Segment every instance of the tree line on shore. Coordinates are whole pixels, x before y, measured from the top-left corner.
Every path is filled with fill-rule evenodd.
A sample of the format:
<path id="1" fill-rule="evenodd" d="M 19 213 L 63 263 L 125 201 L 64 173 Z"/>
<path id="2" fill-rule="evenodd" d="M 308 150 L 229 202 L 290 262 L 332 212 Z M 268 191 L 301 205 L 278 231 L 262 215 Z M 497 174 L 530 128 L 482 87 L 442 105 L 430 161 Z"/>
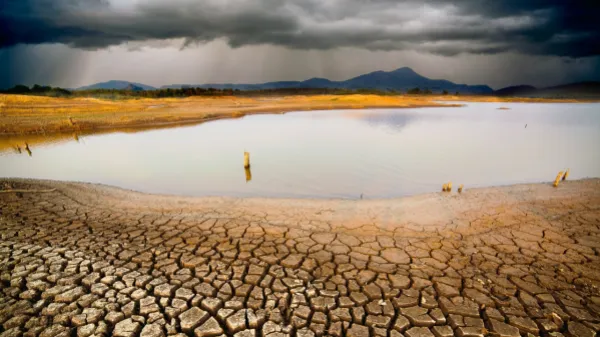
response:
<path id="1" fill-rule="evenodd" d="M 180 97 L 203 96 L 264 96 L 295 95 L 317 95 L 321 94 L 326 95 L 366 94 L 389 95 L 397 95 L 401 94 L 418 95 L 424 95 L 433 94 L 431 90 L 427 89 L 413 88 L 405 92 L 396 90 L 356 89 L 314 88 L 286 88 L 251 90 L 227 89 L 189 87 L 174 89 L 170 88 L 151 90 L 113 89 L 71 90 L 58 87 L 42 86 L 35 84 L 31 88 L 24 85 L 17 85 L 12 88 L 4 90 L 0 90 L 0 93 L 57 97 L 89 97 L 111 99 L 138 98 L 157 98 Z M 443 94 L 447 96 L 448 92 L 444 90 Z"/>
<path id="2" fill-rule="evenodd" d="M 72 91 L 58 87 L 42 86 L 35 84 L 30 88 L 24 85 L 17 85 L 11 88 L 5 90 L 1 90 L 0 93 L 11 94 L 20 94 L 31 95 L 44 96 L 63 97 L 72 95 Z"/>

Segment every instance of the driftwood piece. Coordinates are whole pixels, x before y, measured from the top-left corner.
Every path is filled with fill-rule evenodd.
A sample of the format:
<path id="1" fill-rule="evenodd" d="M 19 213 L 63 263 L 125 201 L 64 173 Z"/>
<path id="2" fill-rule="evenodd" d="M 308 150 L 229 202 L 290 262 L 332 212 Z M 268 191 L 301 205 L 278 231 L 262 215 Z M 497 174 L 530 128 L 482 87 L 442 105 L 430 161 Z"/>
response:
<path id="1" fill-rule="evenodd" d="M 40 190 L 32 189 L 34 190 L 18 189 L 0 190 L 0 193 L 45 193 L 52 192 L 56 190 L 55 188 L 51 189 L 44 190 Z"/>

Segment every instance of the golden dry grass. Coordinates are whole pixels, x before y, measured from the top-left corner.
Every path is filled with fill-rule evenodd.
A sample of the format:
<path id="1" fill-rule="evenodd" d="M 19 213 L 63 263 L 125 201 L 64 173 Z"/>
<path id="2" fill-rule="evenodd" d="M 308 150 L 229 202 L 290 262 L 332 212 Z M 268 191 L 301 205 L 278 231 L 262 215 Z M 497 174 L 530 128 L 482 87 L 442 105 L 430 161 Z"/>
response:
<path id="1" fill-rule="evenodd" d="M 341 96 L 329 95 L 270 97 L 247 98 L 243 97 L 202 97 L 124 100 L 120 101 L 113 101 L 90 98 L 58 98 L 17 95 L 0 95 L 0 134 L 22 134 L 68 132 L 108 128 L 112 129 L 125 127 L 197 122 L 226 117 L 241 117 L 249 114 L 283 112 L 298 110 L 305 110 L 378 107 L 406 107 L 439 105 L 427 98 L 403 96 L 352 95 Z"/>
<path id="2" fill-rule="evenodd" d="M 468 101 L 489 102 L 573 102 L 577 100 L 522 99 L 474 96 L 415 96 L 411 95 L 393 96 L 369 95 L 356 94 L 350 95 L 327 95 L 264 97 L 238 97 L 234 96 L 206 97 L 199 96 L 184 98 L 136 99 L 114 101 L 91 98 L 59 98 L 19 95 L 0 95 L 0 134 L 4 139 L 0 139 L 0 148 L 9 146 L 6 135 L 11 135 L 14 143 L 15 135 L 42 135 L 47 139 L 49 134 L 68 133 L 58 138 L 71 138 L 73 133 L 82 133 L 139 128 L 154 128 L 163 126 L 195 123 L 222 118 L 238 118 L 249 114 L 270 113 L 281 113 L 290 111 L 311 110 L 414 107 L 440 106 L 439 101 L 454 102 Z M 34 138 L 30 143 L 35 144 L 38 139 Z"/>

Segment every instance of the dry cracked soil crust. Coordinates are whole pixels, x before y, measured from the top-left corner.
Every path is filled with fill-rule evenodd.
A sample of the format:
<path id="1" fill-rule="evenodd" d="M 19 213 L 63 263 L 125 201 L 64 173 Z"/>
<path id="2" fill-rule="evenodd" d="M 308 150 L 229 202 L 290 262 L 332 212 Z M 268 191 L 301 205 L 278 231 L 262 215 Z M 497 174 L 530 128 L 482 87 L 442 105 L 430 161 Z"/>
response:
<path id="1" fill-rule="evenodd" d="M 402 199 L 369 201 L 190 198 L 147 195 L 104 186 L 75 183 L 0 179 L 0 186 L 39 192 L 0 193 L 0 337 L 62 337 L 113 336 L 117 337 L 210 336 L 405 336 L 409 337 L 484 336 L 597 336 L 600 323 L 600 179 L 565 182 L 555 189 L 546 184 L 503 187 L 465 191 L 462 195 L 438 193 Z"/>

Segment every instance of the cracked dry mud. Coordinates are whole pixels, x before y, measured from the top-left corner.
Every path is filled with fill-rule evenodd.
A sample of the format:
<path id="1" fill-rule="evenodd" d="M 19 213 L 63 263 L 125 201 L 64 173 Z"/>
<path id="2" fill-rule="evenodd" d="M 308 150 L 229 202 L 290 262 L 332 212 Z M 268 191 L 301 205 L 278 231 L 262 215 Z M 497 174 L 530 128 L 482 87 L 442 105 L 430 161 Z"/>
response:
<path id="1" fill-rule="evenodd" d="M 2 180 L 16 189 L 56 189 L 47 193 L 0 193 L 0 337 L 114 336 L 118 337 L 205 336 L 406 336 L 410 337 L 481 336 L 597 336 L 600 325 L 600 179 L 566 182 L 555 189 L 545 184 L 471 190 L 459 195 L 438 193 L 394 200 L 356 201 L 207 198 L 185 198 L 147 195 L 103 186 L 48 181 Z"/>

